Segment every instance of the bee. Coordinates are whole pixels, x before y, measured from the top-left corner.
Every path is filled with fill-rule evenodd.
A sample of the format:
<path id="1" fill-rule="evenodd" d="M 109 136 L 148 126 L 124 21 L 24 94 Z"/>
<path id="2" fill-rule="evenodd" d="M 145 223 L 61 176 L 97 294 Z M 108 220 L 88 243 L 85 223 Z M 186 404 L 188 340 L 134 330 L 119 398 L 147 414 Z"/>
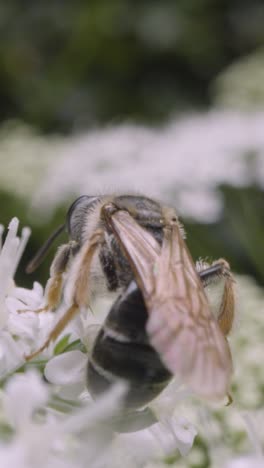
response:
<path id="1" fill-rule="evenodd" d="M 127 409 L 136 410 L 144 407 L 164 390 L 175 375 L 196 394 L 207 399 L 220 399 L 228 395 L 232 373 L 232 357 L 226 337 L 231 329 L 234 316 L 234 281 L 228 264 L 224 258 L 209 264 L 195 264 L 186 245 L 184 231 L 173 208 L 167 207 L 148 197 L 135 195 L 103 196 L 84 196 L 79 197 L 68 210 L 65 224 L 52 235 L 29 264 L 26 271 L 33 272 L 43 259 L 52 241 L 66 228 L 69 235 L 69 242 L 59 247 L 51 266 L 46 292 L 47 305 L 42 310 L 56 310 L 64 297 L 69 306 L 52 330 L 43 345 L 26 359 L 31 359 L 36 356 L 58 337 L 70 320 L 82 309 L 86 309 L 94 296 L 106 291 L 117 291 L 118 295 L 96 337 L 87 366 L 87 387 L 94 398 L 109 388 L 116 380 L 123 379 L 129 383 L 125 403 Z M 212 312 L 204 288 L 219 277 L 224 279 L 223 298 L 216 318 Z"/>

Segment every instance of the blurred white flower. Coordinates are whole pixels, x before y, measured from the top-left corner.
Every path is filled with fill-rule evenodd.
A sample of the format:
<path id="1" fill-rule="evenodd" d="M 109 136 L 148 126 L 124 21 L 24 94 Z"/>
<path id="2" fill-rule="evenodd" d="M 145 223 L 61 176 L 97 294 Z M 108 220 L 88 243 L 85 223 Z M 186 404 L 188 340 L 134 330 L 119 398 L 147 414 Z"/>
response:
<path id="1" fill-rule="evenodd" d="M 263 468 L 264 466 L 264 459 L 262 456 L 261 458 L 254 455 L 247 455 L 249 456 L 245 456 L 239 457 L 228 462 L 225 466 L 225 468 Z"/>
<path id="2" fill-rule="evenodd" d="M 118 459 L 122 453 L 126 453 L 131 462 L 133 467 L 139 467 L 144 466 L 148 461 L 162 460 L 175 454 L 178 449 L 182 456 L 186 456 L 189 452 L 193 445 L 194 439 L 197 434 L 196 429 L 184 418 L 178 418 L 172 417 L 165 421 L 155 424 L 149 428 L 129 434 L 120 434 L 115 441 L 113 448 L 113 455 L 114 459 Z"/>
<path id="3" fill-rule="evenodd" d="M 158 440 L 161 444 L 164 452 L 163 456 L 171 455 L 171 453 L 174 453 L 177 448 L 182 456 L 186 456 L 189 452 L 193 445 L 194 440 L 197 434 L 196 428 L 185 418 L 170 417 L 164 420 L 159 424 L 153 426 L 150 430 L 156 439 L 156 445 Z"/>
<path id="4" fill-rule="evenodd" d="M 3 408 L 10 425 L 20 432 L 23 432 L 26 428 L 27 424 L 31 421 L 34 411 L 47 403 L 49 394 L 47 385 L 44 385 L 39 375 L 34 372 L 28 372 L 25 374 L 19 374 L 15 375 L 10 379 L 5 387 L 5 393 L 3 399 Z"/>
<path id="5" fill-rule="evenodd" d="M 50 359 L 45 368 L 45 376 L 47 380 L 57 386 L 61 397 L 67 399 L 75 399 L 79 397 L 86 388 L 85 381 L 86 370 L 88 358 L 86 354 L 78 350 L 73 350 L 61 354 Z"/>
<path id="6" fill-rule="evenodd" d="M 142 192 L 174 205 L 181 214 L 205 221 L 212 221 L 218 217 L 222 207 L 222 199 L 216 188 L 221 184 L 230 184 L 235 186 L 248 185 L 254 182 L 264 187 L 264 138 L 263 134 L 264 112 L 250 113 L 223 110 L 191 115 L 171 122 L 161 128 L 155 128 L 124 124 L 61 139 L 54 147 L 54 157 L 44 179 L 42 178 L 34 194 L 35 218 L 41 208 L 48 212 L 55 208 L 57 204 L 66 202 L 76 196 L 85 194 L 92 195 L 115 192 Z M 249 166 L 249 154 L 254 155 Z"/>
<path id="7" fill-rule="evenodd" d="M 263 414 L 258 415 L 248 412 L 242 415 L 245 423 L 248 436 L 254 451 L 253 453 L 234 458 L 227 462 L 224 468 L 264 468 L 264 457 L 263 450 L 261 444 L 260 428 L 263 427 Z M 258 416 L 261 416 L 261 421 L 260 419 L 258 423 Z"/>
<path id="8" fill-rule="evenodd" d="M 264 118 L 263 112 L 231 111 L 225 109 L 193 114 L 173 120 L 159 128 L 148 127 L 127 124 L 112 126 L 66 137 L 49 137 L 35 134 L 32 129 L 23 127 L 1 131 L 0 150 L 1 171 L 0 176 L 1 186 L 23 197 L 33 200 L 35 208 L 34 217 L 36 221 L 42 207 L 48 213 L 58 204 L 72 199 L 74 195 L 139 191 L 147 194 L 176 205 L 180 215 L 190 216 L 199 220 L 210 221 L 216 219 L 222 209 L 222 201 L 217 189 L 218 185 L 226 183 L 236 186 L 247 185 L 254 183 L 264 186 L 264 138 L 263 134 Z M 249 155 L 254 155 L 254 164 L 249 165 Z M 41 210 L 41 222 L 45 214 Z"/>
<path id="9" fill-rule="evenodd" d="M 11 441 L 5 445 L 0 445 L 0 464 L 1 468 L 12 466 L 19 468 L 43 468 L 58 467 L 67 468 L 92 466 L 96 467 L 103 466 L 101 462 L 105 462 L 113 436 L 111 421 L 118 411 L 123 396 L 126 389 L 122 384 L 117 385 L 109 392 L 92 405 L 87 405 L 70 413 L 56 418 L 56 413 L 49 412 L 47 405 L 51 390 L 42 380 L 40 376 L 34 372 L 28 372 L 23 375 L 16 375 L 11 378 L 5 389 L 5 393 L 2 399 L 2 410 L 14 431 Z M 43 416 L 37 414 L 36 410 L 44 410 Z"/>

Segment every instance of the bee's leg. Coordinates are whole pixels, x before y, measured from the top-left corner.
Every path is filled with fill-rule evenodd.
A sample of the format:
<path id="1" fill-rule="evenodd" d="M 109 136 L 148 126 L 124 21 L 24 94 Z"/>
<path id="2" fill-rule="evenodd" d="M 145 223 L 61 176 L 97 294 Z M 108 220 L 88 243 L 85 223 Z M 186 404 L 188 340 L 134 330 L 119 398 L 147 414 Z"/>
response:
<path id="1" fill-rule="evenodd" d="M 67 244 L 63 245 L 59 248 L 57 253 L 51 265 L 50 272 L 50 279 L 47 285 L 47 304 L 44 310 L 56 310 L 60 303 L 62 298 L 63 280 L 63 275 L 66 271 L 70 261 L 76 254 L 79 250 L 79 244 L 75 241 L 71 241 Z"/>
<path id="2" fill-rule="evenodd" d="M 235 302 L 235 298 L 234 285 L 235 281 L 233 277 L 231 272 L 230 267 L 227 261 L 223 259 L 218 259 L 220 260 L 214 261 L 210 266 L 206 263 L 200 262 L 197 263 L 196 267 L 204 287 L 215 282 L 220 279 L 224 279 L 224 289 L 221 303 L 217 319 L 218 324 L 224 336 L 227 336 L 231 330 L 234 320 Z M 226 394 L 227 400 L 226 406 L 229 406 L 233 401 L 232 395 L 229 393 Z"/>
<path id="3" fill-rule="evenodd" d="M 34 310 L 35 313 L 39 313 L 47 311 L 52 311 L 56 310 L 60 303 L 62 298 L 63 280 L 63 275 L 65 272 L 69 263 L 69 260 L 76 254 L 79 249 L 79 244 L 74 241 L 70 241 L 70 242 L 59 247 L 58 251 L 51 265 L 50 270 L 50 277 L 47 283 L 46 290 L 46 304 L 44 307 Z M 20 313 L 27 312 L 27 309 L 23 309 L 18 311 Z"/>
<path id="4" fill-rule="evenodd" d="M 45 349 L 53 341 L 54 341 L 79 311 L 83 307 L 87 307 L 87 303 L 89 296 L 88 287 L 90 276 L 91 263 L 95 252 L 102 239 L 102 231 L 96 231 L 88 242 L 86 242 L 83 246 L 80 259 L 80 263 L 77 276 L 74 282 L 73 298 L 72 305 L 67 309 L 65 313 L 55 325 L 49 334 L 46 340 L 42 346 L 32 354 L 25 356 L 26 361 L 35 357 Z M 53 263 L 56 264 L 56 257 Z M 54 296 L 55 300 L 57 292 Z"/>
<path id="5" fill-rule="evenodd" d="M 204 287 L 205 287 L 220 279 L 224 279 L 224 289 L 222 297 L 222 301 L 220 307 L 219 313 L 217 319 L 220 328 L 225 336 L 229 333 L 232 327 L 234 319 L 235 302 L 235 298 L 234 285 L 235 281 L 233 277 L 231 272 L 230 267 L 227 261 L 223 259 L 218 259 L 220 260 L 215 261 L 209 266 L 200 262 L 197 266 L 198 273 L 202 281 Z"/>
<path id="6" fill-rule="evenodd" d="M 79 310 L 78 306 L 75 304 L 71 306 L 61 318 L 51 331 L 46 340 L 41 347 L 31 354 L 29 355 L 24 356 L 26 361 L 30 360 L 33 358 L 37 356 L 48 347 L 50 343 L 56 339 L 70 321 L 76 314 Z"/>

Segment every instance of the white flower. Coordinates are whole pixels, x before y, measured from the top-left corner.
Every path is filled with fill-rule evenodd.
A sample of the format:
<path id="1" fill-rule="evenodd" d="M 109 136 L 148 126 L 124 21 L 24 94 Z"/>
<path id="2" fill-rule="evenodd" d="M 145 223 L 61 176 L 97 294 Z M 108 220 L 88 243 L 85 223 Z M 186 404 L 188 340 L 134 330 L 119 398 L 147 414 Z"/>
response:
<path id="1" fill-rule="evenodd" d="M 260 414 L 260 418 L 258 418 L 257 415 L 251 414 L 248 412 L 244 414 L 243 413 L 242 417 L 244 421 L 248 435 L 255 453 L 233 458 L 226 464 L 225 468 L 264 468 L 264 456 L 261 444 L 259 426 L 261 427 L 263 424 L 263 414 Z M 258 419 L 260 419 L 259 422 L 258 424 Z"/>
<path id="2" fill-rule="evenodd" d="M 154 460 L 163 459 L 174 454 L 178 449 L 182 456 L 186 456 L 193 445 L 194 439 L 197 434 L 197 432 L 193 425 L 188 422 L 185 418 L 180 418 L 172 417 L 155 424 L 146 429 L 132 433 L 119 435 L 119 436 L 115 443 L 116 445 L 115 450 L 118 451 L 120 446 L 128 452 L 134 461 L 135 466 L 140 466 L 149 460 Z"/>
<path id="3" fill-rule="evenodd" d="M 13 376 L 7 385 L 2 400 L 2 409 L 15 432 L 10 442 L 6 445 L 0 444 L 0 468 L 11 466 L 18 468 L 46 468 L 55 467 L 70 468 L 77 467 L 81 468 L 86 466 L 101 467 L 101 462 L 106 461 L 113 436 L 112 425 L 112 419 L 118 411 L 126 388 L 120 384 L 112 388 L 112 390 L 102 397 L 94 405 L 86 405 L 79 409 L 74 410 L 69 414 L 56 417 L 56 413 L 48 410 L 47 405 L 50 394 L 50 389 L 35 372 L 29 372 L 25 374 Z M 44 413 L 38 415 L 36 411 L 45 409 Z"/>
<path id="4" fill-rule="evenodd" d="M 32 371 L 25 374 L 20 374 L 14 375 L 7 384 L 5 388 L 5 394 L 3 400 L 3 406 L 9 423 L 19 431 L 23 432 L 30 421 L 31 421 L 34 411 L 47 403 L 49 394 L 47 385 L 44 385 L 39 375 Z"/>
<path id="5" fill-rule="evenodd" d="M 225 466 L 225 468 L 263 468 L 264 466 L 264 458 L 253 455 L 247 455 L 249 456 L 245 456 L 239 457 L 228 462 Z"/>
<path id="6" fill-rule="evenodd" d="M 98 195 L 103 192 L 129 192 L 133 191 L 145 193 L 147 188 L 147 194 L 161 199 L 168 203 L 173 203 L 179 212 L 203 221 L 211 221 L 217 218 L 221 212 L 222 204 L 221 196 L 215 188 L 225 183 L 237 186 L 257 183 L 264 187 L 264 166 L 263 162 L 264 144 L 263 130 L 264 122 L 264 112 L 211 111 L 201 114 L 191 114 L 183 118 L 172 121 L 160 128 L 155 128 L 124 124 L 87 132 L 74 137 L 62 138 L 46 154 L 57 153 L 51 164 L 45 178 L 41 178 L 38 188 L 35 192 L 34 205 L 38 213 L 40 208 L 50 210 L 71 197 L 74 192 L 75 196 L 86 194 Z M 251 152 L 255 154 L 255 166 L 249 170 L 247 155 Z M 49 140 L 39 142 L 44 148 Z M 29 139 L 28 148 L 32 144 Z"/>
<path id="7" fill-rule="evenodd" d="M 104 315 L 99 313 L 94 315 L 89 311 L 81 311 L 77 317 L 68 325 L 64 332 L 65 334 L 70 333 L 70 341 L 76 339 L 80 339 L 86 350 L 86 353 L 76 350 L 68 351 L 58 355 L 51 357 L 45 367 L 44 373 L 47 380 L 56 386 L 57 394 L 63 398 L 70 399 L 74 399 L 80 397 L 85 390 L 87 394 L 86 383 L 86 371 L 88 363 L 88 357 L 91 351 L 95 339 L 100 327 L 99 321 L 102 320 Z M 107 304 L 102 303 L 104 307 Z M 109 303 L 107 305 L 109 308 Z"/>
<path id="8" fill-rule="evenodd" d="M 0 252 L 0 362 L 1 368 L 0 375 L 3 376 L 13 368 L 20 365 L 23 361 L 23 348 L 18 342 L 14 340 L 12 334 L 9 329 L 8 323 L 9 319 L 10 306 L 7 302 L 7 296 L 15 289 L 13 278 L 18 263 L 30 233 L 28 229 L 23 231 L 21 242 L 16 236 L 18 227 L 18 222 L 17 218 L 14 218 L 9 225 L 9 230 L 5 240 L 5 242 Z"/>
<path id="9" fill-rule="evenodd" d="M 76 399 L 86 390 L 85 379 L 85 373 L 88 359 L 86 354 L 78 350 L 72 350 L 74 351 L 69 351 L 54 357 L 50 359 L 45 368 L 45 376 L 47 380 L 57 386 L 57 391 L 62 398 L 69 399 Z"/>
<path id="10" fill-rule="evenodd" d="M 8 232 L 6 236 L 5 241 L 0 251 L 0 378 L 13 371 L 24 363 L 24 355 L 29 353 L 36 349 L 42 342 L 48 327 L 52 325 L 53 317 L 51 313 L 42 314 L 38 315 L 33 312 L 19 313 L 20 310 L 33 310 L 38 308 L 42 304 L 44 299 L 42 286 L 35 282 L 32 290 L 27 289 L 16 286 L 13 279 L 20 259 L 22 255 L 30 234 L 30 228 L 22 228 L 21 238 L 17 237 L 17 233 L 19 224 L 17 218 L 13 218 L 8 227 Z M 3 232 L 3 228 L 1 228 L 1 233 Z M 0 246 L 2 243 L 0 238 Z"/>
<path id="11" fill-rule="evenodd" d="M 177 448 L 182 456 L 186 456 L 189 452 L 193 445 L 196 436 L 198 432 L 194 426 L 186 418 L 182 417 L 177 418 L 174 416 L 161 421 L 161 423 L 153 426 L 151 430 L 153 434 L 160 442 L 162 444 L 165 456 L 175 452 Z"/>
<path id="12" fill-rule="evenodd" d="M 0 334 L 0 378 L 5 377 L 10 371 L 15 369 L 20 366 L 23 362 L 23 352 L 20 347 L 18 342 L 15 341 L 10 334 L 6 331 L 1 331 Z"/>
<path id="13" fill-rule="evenodd" d="M 228 468 L 247 467 L 246 462 L 259 468 L 262 458 L 260 428 L 249 416 L 244 417 L 248 428 L 248 438 L 252 441 L 256 454 L 240 457 L 226 455 L 222 439 L 223 432 L 231 430 L 240 434 L 243 429 L 243 419 L 240 424 L 236 407 L 221 409 L 221 418 L 213 416 L 212 409 L 208 410 L 212 424 L 206 423 L 202 432 L 202 420 L 197 419 L 197 404 L 191 400 L 192 395 L 174 379 L 167 387 L 145 410 L 150 412 L 152 425 L 136 432 L 124 434 L 114 434 L 113 420 L 117 415 L 125 389 L 117 386 L 93 402 L 86 387 L 86 374 L 87 362 L 97 333 L 110 307 L 109 301 L 102 301 L 92 305 L 94 312 L 83 311 L 68 325 L 59 339 L 69 344 L 69 350 L 61 350 L 61 354 L 53 355 L 55 344 L 43 353 L 47 361 L 44 372 L 46 379 L 54 385 L 45 384 L 41 376 L 28 372 L 11 376 L 24 361 L 23 355 L 36 349 L 42 344 L 50 329 L 67 307 L 63 303 L 56 315 L 49 313 L 37 314 L 30 312 L 19 314 L 18 309 L 34 309 L 40 307 L 44 302 L 43 289 L 38 283 L 34 283 L 32 290 L 18 287 L 14 284 L 13 277 L 24 243 L 17 236 L 18 223 L 16 219 L 10 225 L 9 233 L 0 255 L 0 324 L 0 377 L 6 379 L 6 385 L 0 395 L 0 424 L 6 424 L 14 431 L 5 442 L 0 429 L 0 468 L 12 466 L 19 468 L 83 468 L 89 466 L 96 468 L 123 468 L 124 464 L 129 468 L 140 468 L 154 466 L 163 466 L 163 460 L 178 453 L 185 457 L 193 445 L 197 430 L 206 442 L 213 460 L 220 460 Z M 248 394 L 249 387 L 262 381 L 262 372 L 252 372 L 252 365 L 261 367 L 261 348 L 263 328 L 258 314 L 263 304 L 263 296 L 259 294 L 250 294 L 241 279 L 245 295 L 243 306 L 246 311 L 247 325 L 240 333 L 244 348 L 238 347 L 239 355 L 238 362 L 243 361 L 243 373 L 238 369 L 236 375 L 243 385 L 247 375 L 251 376 L 250 381 L 246 381 L 244 393 Z M 249 337 L 255 333 L 256 346 L 252 347 Z M 72 345 L 79 345 L 74 340 L 81 340 L 82 347 L 70 350 Z M 38 361 L 33 361 L 24 367 L 38 365 Z M 252 402 L 257 394 L 252 393 Z M 82 352 L 83 346 L 87 352 Z"/>

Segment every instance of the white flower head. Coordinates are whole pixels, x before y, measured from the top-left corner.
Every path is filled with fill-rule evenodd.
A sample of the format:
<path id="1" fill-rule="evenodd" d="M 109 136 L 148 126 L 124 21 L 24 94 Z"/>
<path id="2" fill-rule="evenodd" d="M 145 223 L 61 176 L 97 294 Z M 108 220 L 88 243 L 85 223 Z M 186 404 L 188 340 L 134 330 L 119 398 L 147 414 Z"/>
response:
<path id="1" fill-rule="evenodd" d="M 100 466 L 100 460 L 105 462 L 107 458 L 110 444 L 113 438 L 112 420 L 118 412 L 126 389 L 124 385 L 120 384 L 113 387 L 110 392 L 103 396 L 93 405 L 86 405 L 79 409 L 74 409 L 68 414 L 63 414 L 59 417 L 49 409 L 48 404 L 49 400 L 52 396 L 51 387 L 44 383 L 41 376 L 32 371 L 24 374 L 12 376 L 5 388 L 5 392 L 2 398 L 2 410 L 15 433 L 8 445 L 0 445 L 0 466 L 6 468 L 10 462 L 17 468 L 33 468 L 37 466 L 41 468 L 57 467 L 68 468 L 90 466 Z M 42 417 L 37 417 L 36 411 L 42 410 Z"/>
<path id="2" fill-rule="evenodd" d="M 53 319 L 52 313 L 41 314 L 35 314 L 34 310 L 40 307 L 44 299 L 42 286 L 35 281 L 32 290 L 24 288 L 17 287 L 14 282 L 14 277 L 17 267 L 26 245 L 31 232 L 29 228 L 22 228 L 21 237 L 18 237 L 18 231 L 19 223 L 17 218 L 13 218 L 8 227 L 8 232 L 3 244 L 1 236 L 0 265 L 0 378 L 4 378 L 4 376 L 13 371 L 24 363 L 24 355 L 28 354 L 34 350 L 39 346 L 52 323 Z M 21 310 L 29 311 L 33 312 L 20 313 Z M 3 233 L 3 227 L 0 232 Z"/>
<path id="3" fill-rule="evenodd" d="M 74 399 L 80 397 L 80 396 L 86 388 L 85 382 L 86 366 L 87 368 L 88 359 L 86 354 L 78 350 L 72 350 L 55 356 L 48 361 L 45 368 L 45 376 L 47 380 L 55 385 L 59 391 L 59 395 L 63 398 L 70 399 Z"/>
<path id="4" fill-rule="evenodd" d="M 49 393 L 48 386 L 43 384 L 41 377 L 34 371 L 30 371 L 24 374 L 17 374 L 12 377 L 5 387 L 5 395 L 3 401 L 3 405 L 7 418 L 11 425 L 22 431 L 23 431 L 32 418 L 34 411 L 47 403 Z"/>
<path id="5" fill-rule="evenodd" d="M 258 457 L 254 455 L 247 455 L 239 457 L 229 461 L 225 466 L 225 468 L 263 468 L 264 466 L 264 461 L 263 457 Z"/>
<path id="6" fill-rule="evenodd" d="M 119 468 L 121 459 L 127 461 L 126 465 L 134 468 L 154 465 L 163 466 L 163 460 L 176 454 L 186 457 L 193 445 L 200 424 L 189 422 L 195 419 L 195 410 L 184 413 L 189 403 L 191 394 L 174 379 L 160 395 L 143 410 L 151 414 L 149 426 L 130 433 L 118 434 L 116 422 L 127 386 L 121 384 L 114 387 L 104 395 L 92 401 L 87 388 L 86 375 L 87 364 L 94 341 L 105 315 L 109 309 L 109 302 L 101 302 L 99 314 L 82 311 L 77 318 L 67 326 L 59 340 L 43 353 L 40 360 L 25 365 L 24 354 L 36 350 L 43 342 L 54 322 L 64 311 L 65 304 L 62 304 L 56 317 L 50 312 L 36 315 L 33 310 L 42 306 L 44 300 L 43 288 L 36 282 L 31 290 L 15 286 L 13 279 L 14 273 L 26 241 L 29 231 L 24 231 L 24 241 L 17 236 L 18 224 L 16 219 L 10 225 L 9 231 L 0 254 L 0 276 L 3 280 L 0 287 L 0 378 L 7 380 L 0 398 L 0 421 L 5 420 L 13 432 L 8 442 L 2 441 L 0 432 L 0 467 L 6 468 L 11 465 L 20 468 L 85 468 L 90 465 L 96 468 Z M 262 455 L 258 454 L 251 457 L 252 466 L 260 461 Z M 25 370 L 39 365 L 41 374 Z M 17 312 L 25 307 L 32 311 L 24 314 Z M 235 458 L 229 462 L 235 463 L 239 460 Z M 43 374 L 49 383 L 44 383 Z M 21 373 L 13 374 L 18 368 Z"/>
<path id="7" fill-rule="evenodd" d="M 223 200 L 216 187 L 223 184 L 239 186 L 257 182 L 262 188 L 264 184 L 264 166 L 263 162 L 264 144 L 263 132 L 264 120 L 264 112 L 253 113 L 222 110 L 212 110 L 205 113 L 194 113 L 171 121 L 159 129 L 129 124 L 114 125 L 81 133 L 77 136 L 61 138 L 58 145 L 54 145 L 46 154 L 56 154 L 52 161 L 45 178 L 40 178 L 33 202 L 37 214 L 40 208 L 49 213 L 60 203 L 62 203 L 74 193 L 76 196 L 86 194 L 88 189 L 91 194 L 101 193 L 107 188 L 115 191 L 126 193 L 133 191 L 145 193 L 147 186 L 148 195 L 162 199 L 168 203 L 173 200 L 180 213 L 206 222 L 216 220 L 221 213 Z M 256 164 L 252 171 L 249 170 L 247 155 L 252 152 L 256 155 Z M 136 172 L 136 177 L 130 177 Z"/>

